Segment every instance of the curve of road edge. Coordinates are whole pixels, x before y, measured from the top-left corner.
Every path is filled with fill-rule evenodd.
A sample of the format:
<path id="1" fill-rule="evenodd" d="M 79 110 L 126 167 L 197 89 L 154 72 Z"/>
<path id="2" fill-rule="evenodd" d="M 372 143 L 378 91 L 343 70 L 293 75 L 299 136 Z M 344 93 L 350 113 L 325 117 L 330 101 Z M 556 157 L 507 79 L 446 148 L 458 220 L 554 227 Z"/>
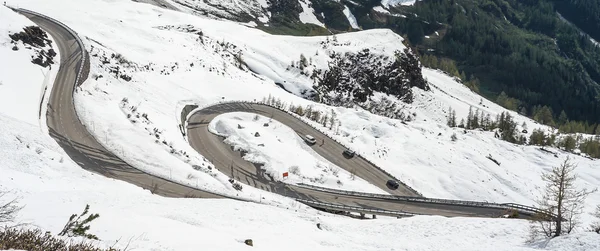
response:
<path id="1" fill-rule="evenodd" d="M 49 133 L 64 150 L 74 162 L 86 170 L 91 171 L 112 178 L 128 182 L 149 190 L 156 194 L 168 197 L 224 198 L 224 196 L 186 186 L 158 177 L 143 172 L 133 167 L 106 149 L 92 136 L 78 118 L 73 101 L 76 86 L 84 82 L 89 72 L 89 61 L 85 59 L 85 50 L 76 34 L 70 32 L 67 27 L 55 20 L 38 13 L 22 9 L 12 9 L 31 20 L 52 36 L 59 50 L 61 63 L 48 102 L 48 108 L 46 116 Z M 78 71 L 83 68 L 83 72 Z"/>
<path id="2" fill-rule="evenodd" d="M 73 160 L 84 169 L 112 178 L 122 180 L 149 190 L 156 194 L 169 197 L 223 198 L 224 196 L 179 184 L 141 171 L 133 167 L 103 147 L 88 131 L 78 118 L 73 101 L 73 96 L 76 87 L 84 82 L 89 72 L 89 62 L 85 60 L 86 53 L 77 35 L 59 22 L 43 15 L 26 10 L 18 9 L 16 11 L 26 16 L 52 36 L 58 47 L 61 58 L 60 68 L 49 98 L 47 116 L 48 132 Z M 243 160 L 240 155 L 222 143 L 218 137 L 209 133 L 206 127 L 210 121 L 206 117 L 234 111 L 244 111 L 273 116 L 277 114 L 277 120 L 285 124 L 295 118 L 276 113 L 281 111 L 271 111 L 243 104 L 231 104 L 210 107 L 194 114 L 204 114 L 205 116 L 192 116 L 188 129 L 190 139 L 197 136 L 201 141 L 189 140 L 193 147 L 210 160 L 223 172 L 256 187 L 297 199 L 310 205 L 356 212 L 378 212 L 389 215 L 398 216 L 405 212 L 450 216 L 497 217 L 505 213 L 505 210 L 461 205 L 448 205 L 436 203 L 414 202 L 400 202 L 383 198 L 368 198 L 312 189 L 304 187 L 291 186 L 265 179 L 259 168 Z M 325 143 L 332 146 L 317 152 L 337 164 L 343 160 L 330 157 L 344 147 L 326 137 L 322 137 L 332 141 Z M 370 168 L 361 169 L 359 176 L 375 184 L 386 176 Z M 295 130 L 299 133 L 310 132 L 316 136 L 325 136 L 305 124 L 296 122 Z M 354 158 L 354 166 L 365 166 Z M 400 189 L 396 193 L 406 196 L 406 191 Z M 226 164 L 233 159 L 232 165 Z M 84 72 L 78 70 L 83 68 Z"/>
<path id="3" fill-rule="evenodd" d="M 220 171 L 237 180 L 254 187 L 296 199 L 304 202 L 327 203 L 339 206 L 357 207 L 374 210 L 382 210 L 418 214 L 452 216 L 487 217 L 497 217 L 507 214 L 508 209 L 518 211 L 520 217 L 525 218 L 530 217 L 539 212 L 533 208 L 515 204 L 501 204 L 421 198 L 415 191 L 402 185 L 396 190 L 391 190 L 386 187 L 386 181 L 395 178 L 375 166 L 360 156 L 349 158 L 344 157 L 342 153 L 346 148 L 324 134 L 299 119 L 282 110 L 264 104 L 248 102 L 226 102 L 191 111 L 191 115 L 181 114 L 188 118 L 187 125 L 187 135 L 190 145 L 197 151 L 213 163 Z M 392 194 L 392 196 L 385 196 L 363 193 L 357 193 L 307 186 L 296 186 L 277 181 L 264 172 L 260 165 L 243 160 L 244 152 L 234 151 L 233 147 L 224 143 L 224 138 L 209 132 L 208 125 L 216 116 L 233 112 L 244 112 L 257 114 L 274 119 L 289 127 L 301 136 L 308 134 L 316 137 L 318 142 L 324 139 L 324 144 L 315 144 L 311 146 L 313 150 L 332 163 L 364 179 L 370 183 Z M 190 112 L 191 108 L 183 108 L 184 112 Z"/>

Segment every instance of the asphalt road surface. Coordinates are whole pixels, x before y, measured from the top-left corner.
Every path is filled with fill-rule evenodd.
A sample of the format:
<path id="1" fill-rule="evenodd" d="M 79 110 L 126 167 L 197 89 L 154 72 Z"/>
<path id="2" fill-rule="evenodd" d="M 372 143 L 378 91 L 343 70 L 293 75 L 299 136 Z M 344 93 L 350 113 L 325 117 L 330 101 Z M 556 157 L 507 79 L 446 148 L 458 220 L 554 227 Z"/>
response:
<path id="1" fill-rule="evenodd" d="M 345 159 L 341 154 L 343 147 L 295 118 L 278 110 L 266 106 L 243 104 L 223 104 L 207 108 L 193 114 L 188 124 L 188 132 L 191 145 L 199 152 L 209 159 L 223 172 L 251 186 L 290 197 L 348 206 L 357 206 L 370 209 L 378 209 L 436 215 L 455 216 L 495 217 L 505 214 L 504 210 L 476 207 L 418 202 L 406 202 L 373 198 L 355 197 L 291 186 L 274 181 L 257 166 L 242 159 L 241 154 L 223 143 L 221 138 L 208 132 L 207 126 L 211 119 L 220 114 L 236 111 L 249 112 L 270 116 L 294 129 L 301 135 L 310 134 L 320 139 L 326 139 L 323 147 L 314 146 L 315 151 L 346 170 L 351 170 L 364 179 L 386 190 L 385 183 L 389 177 L 359 158 Z M 57 45 L 61 59 L 61 65 L 49 98 L 47 117 L 49 133 L 73 160 L 84 169 L 112 178 L 128 182 L 155 192 L 160 195 L 172 197 L 222 198 L 222 196 L 188 187 L 150 175 L 134 168 L 102 146 L 88 131 L 78 118 L 73 103 L 73 92 L 77 75 L 82 63 L 86 64 L 79 84 L 83 83 L 89 72 L 89 62 L 82 62 L 85 51 L 80 47 L 75 38 L 67 30 L 50 20 L 26 13 L 22 13 L 46 31 L 50 33 Z M 402 188 L 389 192 L 400 195 L 410 195 L 410 190 Z"/>
<path id="2" fill-rule="evenodd" d="M 220 198 L 221 196 L 180 185 L 145 173 L 129 165 L 102 146 L 88 131 L 78 118 L 73 101 L 73 93 L 76 77 L 81 65 L 84 51 L 77 42 L 74 36 L 61 26 L 51 21 L 34 15 L 20 12 L 34 22 L 52 36 L 59 50 L 60 60 L 60 67 L 50 94 L 46 116 L 49 133 L 70 157 L 74 161 L 84 169 L 101 174 L 107 177 L 122 180 L 150 190 L 160 195 L 171 197 L 186 197 Z M 89 61 L 88 66 L 84 67 L 84 78 L 89 70 Z M 80 83 L 86 80 L 81 78 Z"/>
<path id="3" fill-rule="evenodd" d="M 417 202 L 410 202 L 382 199 L 358 197 L 292 186 L 276 181 L 262 170 L 259 165 L 251 163 L 243 159 L 243 152 L 234 151 L 232 147 L 223 143 L 224 138 L 208 132 L 208 125 L 212 119 L 221 114 L 233 112 L 248 112 L 262 115 L 276 120 L 293 129 L 300 135 L 310 134 L 317 138 L 317 144 L 313 145 L 312 149 L 331 162 L 344 169 L 353 172 L 358 176 L 394 195 L 417 196 L 414 192 L 402 186 L 396 190 L 391 190 L 386 187 L 386 181 L 393 178 L 382 172 L 360 157 L 356 157 L 348 159 L 343 156 L 344 147 L 298 119 L 282 111 L 265 105 L 244 103 L 224 103 L 201 109 L 190 116 L 187 128 L 187 134 L 191 146 L 214 164 L 221 171 L 231 177 L 248 185 L 271 192 L 277 193 L 288 197 L 349 206 L 358 206 L 366 208 L 434 215 L 455 216 L 497 217 L 506 213 L 504 210 L 457 205 Z M 321 140 L 325 140 L 325 144 L 320 147 Z"/>

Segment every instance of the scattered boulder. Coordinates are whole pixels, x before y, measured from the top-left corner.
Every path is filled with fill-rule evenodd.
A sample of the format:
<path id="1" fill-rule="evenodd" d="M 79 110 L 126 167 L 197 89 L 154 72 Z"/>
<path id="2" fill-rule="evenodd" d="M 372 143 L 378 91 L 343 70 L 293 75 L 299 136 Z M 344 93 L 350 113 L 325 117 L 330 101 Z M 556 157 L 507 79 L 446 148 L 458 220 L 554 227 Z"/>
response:
<path id="1" fill-rule="evenodd" d="M 264 127 L 268 127 L 269 125 L 269 123 L 264 123 L 263 125 Z"/>
<path id="2" fill-rule="evenodd" d="M 256 137 L 260 137 L 260 135 L 257 131 L 254 135 Z"/>
<path id="3" fill-rule="evenodd" d="M 251 239 L 246 239 L 244 242 L 245 244 L 249 246 L 253 246 L 253 240 Z"/>

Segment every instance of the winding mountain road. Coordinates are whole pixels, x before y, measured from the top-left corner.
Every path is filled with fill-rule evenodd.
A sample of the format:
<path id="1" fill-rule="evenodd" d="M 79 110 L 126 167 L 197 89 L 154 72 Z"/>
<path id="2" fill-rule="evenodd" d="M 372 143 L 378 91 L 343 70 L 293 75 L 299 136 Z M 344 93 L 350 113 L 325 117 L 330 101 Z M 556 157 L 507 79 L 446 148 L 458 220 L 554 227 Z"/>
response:
<path id="1" fill-rule="evenodd" d="M 358 176 L 393 195 L 419 197 L 421 196 L 409 188 L 401 185 L 397 190 L 391 190 L 386 187 L 386 181 L 394 178 L 381 171 L 360 156 L 348 159 L 341 154 L 346 148 L 340 144 L 293 116 L 276 108 L 260 104 L 244 103 L 222 103 L 198 110 L 190 115 L 187 127 L 188 140 L 192 147 L 213 163 L 220 171 L 237 180 L 254 187 L 293 198 L 350 206 L 355 206 L 372 209 L 407 212 L 421 214 L 451 216 L 497 217 L 506 213 L 504 209 L 476 207 L 463 205 L 391 200 L 375 198 L 369 198 L 318 190 L 290 185 L 276 181 L 270 177 L 257 165 L 244 160 L 242 152 L 234 151 L 232 147 L 223 142 L 224 138 L 209 132 L 208 127 L 210 121 L 219 115 L 232 112 L 245 112 L 259 114 L 276 120 L 289 127 L 300 135 L 310 134 L 316 137 L 318 142 L 326 140 L 322 147 L 319 143 L 312 146 L 313 150 L 334 164 L 350 172 L 354 172 Z"/>
<path id="2" fill-rule="evenodd" d="M 418 196 L 415 192 L 404 187 L 391 191 L 385 187 L 385 181 L 393 178 L 382 172 L 360 157 L 346 159 L 341 155 L 344 147 L 289 114 L 264 105 L 240 103 L 215 105 L 198 111 L 191 116 L 187 127 L 190 143 L 193 148 L 214 163 L 217 168 L 227 175 L 254 187 L 293 198 L 333 204 L 379 210 L 449 216 L 497 217 L 506 213 L 505 209 L 431 202 L 404 201 L 352 195 L 288 185 L 271 179 L 259 167 L 242 159 L 241 153 L 233 151 L 231 147 L 223 143 L 220 137 L 208 132 L 207 126 L 212 119 L 220 114 L 231 112 L 250 112 L 271 117 L 290 127 L 301 135 L 310 134 L 326 141 L 323 147 L 313 146 L 314 150 L 333 163 L 347 170 L 355 172 L 359 176 L 375 185 L 396 195 Z M 68 29 L 52 19 L 26 10 L 15 10 L 29 18 L 52 36 L 58 47 L 61 59 L 60 66 L 48 103 L 47 121 L 49 133 L 73 160 L 84 169 L 112 178 L 124 181 L 150 190 L 159 195 L 174 197 L 224 198 L 223 196 L 178 184 L 143 172 L 131 166 L 102 146 L 89 132 L 79 119 L 73 103 L 73 97 L 76 86 L 84 82 L 89 72 L 89 64 L 86 53 L 80 42 Z"/>
<path id="3" fill-rule="evenodd" d="M 163 196 L 174 197 L 192 196 L 206 198 L 221 198 L 222 196 L 181 185 L 143 172 L 131 166 L 102 146 L 88 131 L 78 118 L 74 104 L 74 86 L 83 83 L 89 72 L 89 61 L 83 59 L 88 58 L 75 37 L 71 33 L 56 22 L 45 17 L 23 10 L 17 10 L 35 23 L 52 36 L 59 50 L 60 60 L 60 68 L 57 74 L 48 102 L 48 108 L 46 116 L 49 133 L 70 157 L 74 161 L 84 169 L 112 178 L 121 180 L 150 190 Z M 78 83 L 75 83 L 81 64 L 85 64 Z"/>

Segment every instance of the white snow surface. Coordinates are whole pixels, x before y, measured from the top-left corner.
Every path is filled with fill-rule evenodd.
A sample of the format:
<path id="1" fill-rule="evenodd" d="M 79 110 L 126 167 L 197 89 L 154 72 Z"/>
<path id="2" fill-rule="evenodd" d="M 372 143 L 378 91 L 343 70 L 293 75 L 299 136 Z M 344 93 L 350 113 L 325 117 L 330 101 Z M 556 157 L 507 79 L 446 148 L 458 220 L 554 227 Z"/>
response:
<path id="1" fill-rule="evenodd" d="M 353 178 L 350 173 L 328 161 L 315 152 L 305 143 L 303 139 L 290 128 L 275 120 L 259 115 L 248 113 L 236 112 L 219 115 L 209 123 L 209 130 L 218 135 L 225 137 L 225 143 L 233 146 L 237 150 L 242 150 L 246 153 L 243 158 L 254 163 L 264 164 L 263 169 L 275 179 L 284 182 L 294 184 L 302 183 L 337 189 L 387 194 L 386 192 L 380 189 L 358 177 Z M 283 178 L 284 172 L 288 172 L 289 177 Z M 267 128 L 263 124 L 268 124 Z"/>
<path id="2" fill-rule="evenodd" d="M 399 5 L 403 5 L 407 6 L 412 5 L 418 0 L 381 0 L 382 7 L 383 6 L 387 8 L 392 7 Z"/>
<path id="3" fill-rule="evenodd" d="M 81 212 L 87 203 L 92 213 L 98 213 L 100 217 L 92 222 L 90 232 L 95 234 L 101 239 L 96 243 L 102 247 L 110 247 L 117 241 L 116 249 L 128 246 L 130 250 L 198 250 L 199 245 L 204 250 L 280 250 L 283 245 L 288 250 L 439 250 L 448 247 L 460 247 L 455 250 L 597 250 L 600 244 L 596 234 L 581 233 L 531 245 L 525 243 L 528 224 L 520 220 L 461 218 L 448 218 L 432 216 L 424 216 L 402 219 L 380 217 L 376 220 L 362 221 L 318 212 L 295 203 L 284 208 L 223 199 L 173 199 L 153 195 L 148 191 L 127 183 L 113 180 L 85 171 L 72 162 L 54 141 L 30 124 L 5 116 L 3 108 L 0 114 L 0 155 L 1 161 L 0 189 L 11 191 L 9 197 L 2 200 L 17 198 L 24 207 L 14 223 L 28 223 L 55 234 L 60 231 L 71 214 Z M 242 241 L 253 238 L 254 248 L 247 247 Z M 316 223 L 321 223 L 322 230 L 318 230 Z"/>
<path id="4" fill-rule="evenodd" d="M 396 121 L 355 109 L 333 108 L 302 99 L 279 88 L 272 83 L 287 79 L 295 81 L 293 86 L 312 85 L 311 80 L 297 71 L 286 70 L 291 60 L 296 60 L 302 54 L 313 59 L 313 68 L 325 68 L 329 59 L 327 52 L 351 52 L 368 48 L 375 52 L 392 55 L 394 51 L 404 48 L 401 37 L 388 30 L 373 30 L 337 35 L 335 40 L 331 37 L 304 37 L 274 36 L 238 24 L 201 18 L 127 1 L 92 1 L 97 8 L 111 10 L 112 15 L 96 15 L 74 10 L 85 9 L 88 4 L 72 0 L 60 5 L 54 5 L 36 0 L 28 0 L 20 4 L 53 16 L 66 23 L 85 37 L 92 55 L 119 53 L 139 67 L 122 69 L 133 77 L 129 83 L 108 73 L 97 57 L 92 57 L 92 74 L 102 74 L 103 78 L 88 80 L 76 97 L 79 114 L 104 144 L 136 167 L 163 177 L 198 185 L 212 191 L 234 192 L 227 182 L 227 177 L 219 173 L 214 177 L 207 173 L 193 170 L 191 165 L 211 166 L 187 144 L 177 128 L 179 113 L 182 104 L 192 102 L 203 105 L 222 100 L 259 100 L 270 94 L 287 102 L 327 111 L 334 109 L 342 123 L 339 135 L 331 135 L 426 196 L 443 198 L 511 202 L 533 205 L 542 183 L 540 173 L 561 162 L 568 154 L 556 149 L 559 159 L 530 146 L 518 146 L 495 139 L 493 133 L 473 131 L 465 134 L 445 126 L 448 107 L 456 109 L 458 118 L 466 117 L 470 105 L 494 116 L 504 109 L 482 98 L 451 78 L 438 72 L 424 69 L 424 74 L 434 87 L 430 93 L 415 89 L 415 102 L 406 108 L 417 115 L 416 120 L 406 126 Z M 575 162 L 579 164 L 580 186 L 592 189 L 600 184 L 596 161 L 572 155 Z M 128 109 L 121 108 L 121 100 L 126 97 L 130 106 L 135 106 L 138 113 L 147 113 L 151 124 L 132 123 L 127 119 Z M 190 25 L 203 31 L 203 46 L 195 34 L 171 30 L 160 30 L 155 27 L 169 25 Z M 156 142 L 146 129 L 157 128 L 165 141 L 175 149 L 187 152 L 191 160 L 170 154 L 170 147 Z M 247 64 L 256 69 L 264 67 L 259 76 L 236 68 L 234 56 L 240 53 Z M 589 197 L 586 212 L 600 202 L 600 194 L 594 194 Z M 538 125 L 530 120 L 513 113 L 519 123 L 526 122 L 530 131 Z M 500 167 L 487 158 L 488 154 L 502 163 Z M 460 136 L 456 143 L 449 139 L 453 132 Z M 114 67 L 120 65 L 112 59 L 110 65 Z M 149 64 L 151 70 L 138 69 Z M 191 174 L 197 178 L 192 180 L 186 178 Z"/>
<path id="5" fill-rule="evenodd" d="M 9 0 L 8 3 L 43 13 L 64 22 L 79 33 L 92 56 L 90 77 L 75 97 L 78 112 L 84 122 L 101 143 L 138 168 L 160 176 L 221 193 L 266 202 L 277 207 L 229 200 L 171 199 L 152 195 L 149 191 L 85 171 L 72 162 L 52 139 L 29 121 L 37 109 L 27 113 L 30 119 L 10 115 L 18 104 L 0 106 L 0 189 L 11 191 L 25 206 L 19 217 L 18 222 L 33 223 L 45 230 L 58 232 L 72 213 L 79 213 L 87 203 L 101 217 L 93 223 L 91 231 L 100 237 L 102 245 L 110 246 L 118 239 L 132 239 L 133 248 L 143 250 L 198 250 L 198 245 L 207 250 L 250 250 L 241 242 L 249 237 L 254 240 L 254 250 L 279 250 L 283 246 L 293 250 L 599 250 L 599 236 L 578 230 L 576 234 L 531 244 L 526 243 L 528 224 L 520 220 L 461 218 L 422 216 L 399 220 L 380 217 L 376 220 L 360 221 L 316 212 L 284 198 L 245 186 L 242 194 L 233 190 L 222 173 L 193 170 L 192 164 L 206 167 L 212 165 L 191 149 L 177 128 L 180 109 L 186 103 L 205 105 L 221 100 L 248 100 L 261 99 L 270 94 L 294 105 L 310 105 L 324 111 L 334 109 L 342 123 L 339 135 L 330 134 L 425 195 L 433 197 L 532 204 L 543 185 L 539 175 L 569 156 L 578 164 L 578 186 L 593 189 L 600 184 L 599 162 L 550 148 L 559 158 L 530 146 L 517 146 L 494 138 L 492 133 L 448 128 L 445 123 L 448 107 L 456 109 L 458 118 L 465 118 L 471 106 L 494 116 L 505 110 L 469 90 L 443 73 L 427 69 L 422 70 L 433 87 L 431 92 L 415 90 L 415 102 L 406 108 L 417 115 L 414 121 L 405 124 L 356 109 L 334 108 L 304 100 L 277 87 L 273 82 L 287 80 L 286 88 L 298 90 L 310 88 L 311 82 L 297 71 L 285 70 L 292 60 L 298 61 L 300 53 L 312 58 L 313 68 L 326 67 L 330 51 L 356 51 L 366 48 L 391 55 L 396 50 L 403 47 L 401 38 L 388 30 L 374 30 L 338 35 L 335 43 L 324 44 L 325 37 L 300 38 L 270 35 L 236 23 L 205 19 L 127 0 L 67 0 L 61 1 Z M 0 31 L 31 23 L 25 20 L 15 21 L 17 15 L 11 12 L 0 12 Z M 16 93 L 32 92 L 38 98 L 44 78 L 40 77 L 26 84 L 13 86 Z M 600 203 L 600 195 L 596 193 L 588 197 L 582 218 L 585 226 L 591 221 L 589 214 L 594 206 Z M 240 51 L 245 62 L 253 67 L 262 69 L 261 76 L 238 69 L 235 58 Z M 201 42 L 196 33 L 156 28 L 167 25 L 200 28 L 204 34 Z M 31 54 L 22 53 L 19 65 L 28 77 L 39 73 L 36 67 L 26 68 Z M 525 121 L 530 131 L 536 127 L 547 128 L 512 112 L 520 124 Z M 133 80 L 127 81 L 109 71 L 116 66 Z M 15 75 L 0 74 L 0 81 L 8 83 Z M 154 127 L 167 144 L 155 142 Z M 24 106 L 37 107 L 39 99 L 30 99 Z M 190 157 L 170 153 L 171 148 L 186 152 Z M 486 159 L 487 154 L 500 161 L 500 166 Z M 5 62 L 7 57 L 0 57 L 3 66 L 18 64 Z M 452 133 L 459 135 L 456 142 L 449 140 Z M 146 121 L 135 116 L 144 113 L 148 115 Z M 107 56 L 108 64 L 101 63 L 100 56 Z M 125 61 L 110 57 L 119 53 Z M 315 223 L 321 223 L 324 230 L 317 230 Z"/>
<path id="6" fill-rule="evenodd" d="M 57 68 L 55 67 L 51 70 L 32 63 L 32 57 L 37 56 L 36 48 L 28 49 L 29 45 L 24 45 L 20 40 L 16 45 L 18 50 L 14 52 L 9 34 L 21 32 L 25 27 L 35 25 L 30 20 L 21 15 L 15 15 L 13 11 L 4 6 L 0 6 L 0 17 L 2 17 L 2 24 L 0 27 L 0 107 L 9 107 L 12 109 L 7 109 L 5 114 L 14 118 L 36 125 L 40 124 L 39 114 L 45 114 L 45 110 L 40 111 L 42 99 L 46 86 L 50 90 Z M 54 61 L 60 61 L 58 55 Z M 48 90 L 45 97 L 50 94 Z"/>
<path id="7" fill-rule="evenodd" d="M 299 18 L 302 23 L 309 23 L 317 25 L 325 28 L 325 26 L 321 21 L 320 22 L 316 16 L 313 8 L 309 6 L 310 1 L 308 0 L 298 0 L 303 10 L 299 15 Z"/>
<path id="8" fill-rule="evenodd" d="M 239 18 L 248 16 L 257 19 L 262 22 L 267 23 L 271 14 L 266 10 L 269 6 L 267 0 L 204 0 L 200 1 L 194 0 L 172 0 L 179 9 L 195 14 L 218 19 L 223 18 L 235 20 Z"/>
<path id="9" fill-rule="evenodd" d="M 350 24 L 353 29 L 360 29 L 360 28 L 357 21 L 355 17 L 352 13 L 350 9 L 345 5 L 344 4 L 344 8 L 343 12 Z"/>
<path id="10" fill-rule="evenodd" d="M 399 17 L 406 18 L 406 16 L 401 14 L 393 14 L 387 9 L 381 6 L 377 6 L 373 7 L 373 10 L 384 14 L 385 14 Z"/>

